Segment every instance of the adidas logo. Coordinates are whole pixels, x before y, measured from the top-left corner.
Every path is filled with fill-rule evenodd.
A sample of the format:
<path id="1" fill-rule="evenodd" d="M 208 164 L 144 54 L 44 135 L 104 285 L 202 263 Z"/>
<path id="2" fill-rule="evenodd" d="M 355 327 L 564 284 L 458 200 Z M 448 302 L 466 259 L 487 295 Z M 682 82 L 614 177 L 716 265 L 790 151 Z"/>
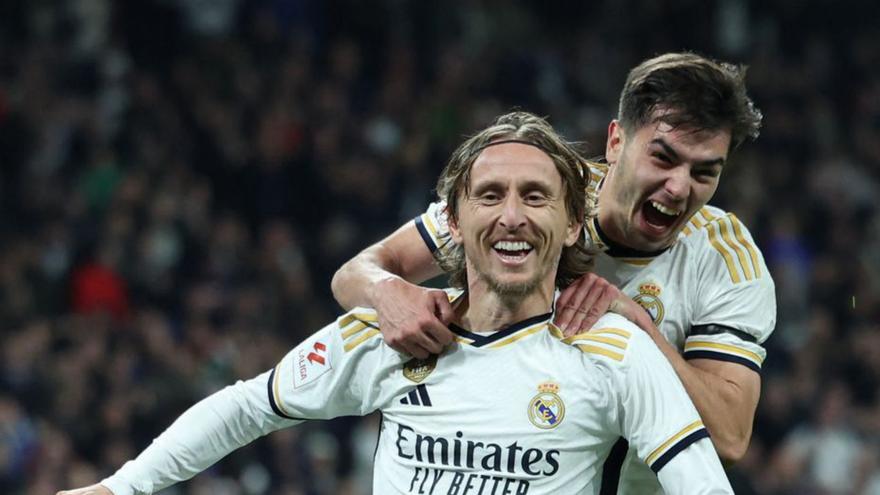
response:
<path id="1" fill-rule="evenodd" d="M 424 384 L 420 384 L 400 400 L 400 403 L 405 405 L 424 406 L 431 407 L 432 403 L 425 385 Z"/>

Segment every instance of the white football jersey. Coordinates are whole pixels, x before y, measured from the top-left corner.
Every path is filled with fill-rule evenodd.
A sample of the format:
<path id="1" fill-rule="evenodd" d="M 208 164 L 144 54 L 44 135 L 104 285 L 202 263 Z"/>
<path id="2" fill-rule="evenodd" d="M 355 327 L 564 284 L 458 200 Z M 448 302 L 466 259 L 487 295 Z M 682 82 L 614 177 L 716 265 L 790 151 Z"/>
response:
<path id="1" fill-rule="evenodd" d="M 588 221 L 585 227 L 588 242 L 601 251 L 596 260 L 595 272 L 613 283 L 648 311 L 662 334 L 688 359 L 712 359 L 737 363 L 759 372 L 766 354 L 762 344 L 774 329 L 776 317 L 775 287 L 761 253 L 745 226 L 733 214 L 707 205 L 694 215 L 675 243 L 666 250 L 648 255 L 614 246 L 600 231 L 595 220 Z M 656 479 L 643 463 L 639 463 L 634 452 L 630 451 L 625 462 L 619 454 L 627 449 L 623 444 L 608 460 L 608 470 L 621 473 L 619 493 L 650 493 L 657 490 Z M 445 203 L 439 202 L 430 205 L 427 211 L 414 220 L 426 246 L 434 252 L 446 249 L 451 243 L 446 224 Z M 607 170 L 607 164 L 591 164 L 589 190 L 596 191 Z"/>
<path id="2" fill-rule="evenodd" d="M 356 309 L 319 331 L 288 353 L 272 371 L 223 391 L 193 407 L 142 454 L 104 482 L 118 495 L 147 492 L 193 475 L 238 446 L 271 431 L 309 419 L 320 419 L 382 411 L 382 425 L 374 465 L 373 494 L 599 494 L 605 474 L 603 465 L 620 437 L 624 437 L 668 493 L 733 493 L 702 422 L 671 366 L 646 334 L 619 315 L 605 315 L 592 332 L 563 340 L 561 332 L 549 322 L 551 314 L 537 316 L 493 333 L 474 333 L 456 327 L 457 342 L 441 355 L 420 361 L 409 358 L 384 345 L 373 310 Z M 217 415 L 222 418 L 215 427 L 209 424 Z M 212 439 L 192 444 L 190 438 Z"/>

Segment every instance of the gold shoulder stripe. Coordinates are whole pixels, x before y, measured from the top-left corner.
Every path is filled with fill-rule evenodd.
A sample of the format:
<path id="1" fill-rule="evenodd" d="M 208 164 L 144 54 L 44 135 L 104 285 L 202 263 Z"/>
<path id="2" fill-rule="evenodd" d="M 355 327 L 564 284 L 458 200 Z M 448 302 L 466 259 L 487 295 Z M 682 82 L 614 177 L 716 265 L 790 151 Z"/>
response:
<path id="1" fill-rule="evenodd" d="M 646 459 L 646 464 L 650 465 L 674 443 L 688 434 L 704 426 L 703 425 L 702 421 L 698 420 L 690 424 L 674 435 L 651 453 Z"/>
<path id="2" fill-rule="evenodd" d="M 567 337 L 563 339 L 563 343 L 571 344 L 588 336 L 593 336 L 603 334 L 610 334 L 619 336 L 628 339 L 631 337 L 631 333 L 625 330 L 609 327 L 590 330 Z"/>
<path id="3" fill-rule="evenodd" d="M 694 350 L 698 348 L 714 349 L 748 358 L 758 364 L 762 364 L 763 360 L 758 354 L 738 347 L 726 344 L 704 341 L 690 341 L 685 344 L 685 351 Z"/>
<path id="4" fill-rule="evenodd" d="M 345 352 L 348 352 L 355 348 L 359 345 L 367 340 L 372 337 L 380 334 L 379 330 L 372 327 L 369 331 L 365 332 L 358 337 L 349 342 L 345 344 L 344 348 Z"/>
<path id="5" fill-rule="evenodd" d="M 624 356 L 622 354 L 614 352 L 604 348 L 592 345 L 584 344 L 577 344 L 576 346 L 585 353 L 596 354 L 604 356 L 619 362 L 623 360 Z"/>
<path id="6" fill-rule="evenodd" d="M 709 240 L 713 247 L 721 254 L 724 259 L 733 282 L 738 284 L 740 281 L 740 277 L 732 258 L 730 254 L 721 244 L 719 240 L 715 225 L 710 223 L 705 226 L 708 232 Z"/>
<path id="7" fill-rule="evenodd" d="M 686 237 L 692 234 L 693 232 L 688 224 L 682 230 L 682 231 Z"/>
<path id="8" fill-rule="evenodd" d="M 691 219 L 688 224 L 692 226 L 696 229 L 699 229 L 703 227 L 706 223 L 695 214 Z"/>
<path id="9" fill-rule="evenodd" d="M 368 322 L 373 323 L 378 322 L 378 316 L 373 313 L 355 313 L 351 312 L 339 319 L 339 327 L 342 328 L 346 327 L 355 321 Z"/>
<path id="10" fill-rule="evenodd" d="M 552 323 L 548 323 L 547 328 L 551 335 L 561 340 L 564 339 L 564 335 L 561 329 L 554 324 Z"/>
<path id="11" fill-rule="evenodd" d="M 738 218 L 734 214 L 730 213 L 729 215 L 733 227 L 734 235 L 741 245 L 745 247 L 748 252 L 752 262 L 756 278 L 760 278 L 761 274 L 760 265 L 756 251 L 753 245 L 746 239 L 742 232 L 742 225 Z"/>
<path id="12" fill-rule="evenodd" d="M 716 219 L 718 217 L 715 217 L 707 207 L 704 207 L 699 210 L 699 214 L 708 222 L 710 222 Z"/>
<path id="13" fill-rule="evenodd" d="M 473 340 L 465 338 L 460 336 L 456 336 L 455 339 L 456 342 L 464 344 L 472 344 L 473 342 Z"/>
<path id="14" fill-rule="evenodd" d="M 528 336 L 538 332 L 546 328 L 546 324 L 541 324 L 535 326 L 531 328 L 522 330 L 507 338 L 495 343 L 487 347 L 489 348 L 497 348 L 502 347 L 508 345 Z"/>
<path id="15" fill-rule="evenodd" d="M 751 280 L 754 278 L 747 259 L 745 253 L 738 243 L 733 240 L 728 230 L 727 219 L 718 219 L 717 224 L 722 238 L 728 246 L 732 247 L 736 254 L 746 280 Z"/>
<path id="16" fill-rule="evenodd" d="M 619 340 L 614 338 L 597 335 L 593 335 L 587 334 L 582 336 L 577 340 L 586 340 L 596 342 L 604 343 L 623 350 L 627 349 L 627 342 Z"/>
<path id="17" fill-rule="evenodd" d="M 594 330 L 588 333 L 595 334 L 612 334 L 624 337 L 628 339 L 632 336 L 631 332 L 621 329 L 614 328 L 610 327 L 607 327 Z"/>
<path id="18" fill-rule="evenodd" d="M 346 329 L 342 334 L 343 341 L 354 335 L 360 332 L 366 328 L 370 327 L 369 324 L 359 321 Z"/>

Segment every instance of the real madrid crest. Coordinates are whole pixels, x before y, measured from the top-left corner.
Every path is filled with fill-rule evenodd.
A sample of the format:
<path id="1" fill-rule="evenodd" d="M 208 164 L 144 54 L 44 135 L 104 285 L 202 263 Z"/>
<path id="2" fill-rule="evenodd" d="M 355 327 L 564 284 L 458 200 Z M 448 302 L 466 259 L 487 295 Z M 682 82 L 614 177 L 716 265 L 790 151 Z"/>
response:
<path id="1" fill-rule="evenodd" d="M 437 355 L 432 355 L 423 360 L 415 358 L 409 361 L 404 365 L 403 374 L 407 379 L 416 383 L 420 383 L 435 369 L 437 361 Z"/>
<path id="2" fill-rule="evenodd" d="M 565 412 L 565 407 L 563 401 L 558 395 L 559 387 L 556 383 L 550 382 L 543 382 L 538 387 L 539 393 L 531 399 L 528 408 L 528 412 L 529 420 L 537 427 L 543 429 L 551 429 L 556 427 L 562 422 Z"/>
<path id="3" fill-rule="evenodd" d="M 661 288 L 658 284 L 651 282 L 645 282 L 639 285 L 638 290 L 639 294 L 632 299 L 646 310 L 651 317 L 655 325 L 659 326 L 665 315 L 665 310 L 662 302 L 659 297 L 661 292 Z"/>

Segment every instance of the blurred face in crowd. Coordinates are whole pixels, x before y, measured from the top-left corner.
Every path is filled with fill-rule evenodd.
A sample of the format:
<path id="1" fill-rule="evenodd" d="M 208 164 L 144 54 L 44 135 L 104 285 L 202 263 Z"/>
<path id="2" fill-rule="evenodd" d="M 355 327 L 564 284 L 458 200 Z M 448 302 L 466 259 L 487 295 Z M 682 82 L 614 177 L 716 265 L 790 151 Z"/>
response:
<path id="1" fill-rule="evenodd" d="M 654 118 L 646 125 L 633 129 L 626 129 L 616 120 L 610 124 L 606 150 L 606 155 L 610 168 L 600 192 L 599 222 L 601 227 L 612 240 L 631 248 L 643 251 L 656 251 L 670 246 L 692 216 L 708 202 L 714 194 L 730 148 L 732 134 L 727 130 L 697 130 L 673 126 L 658 119 Z"/>
<path id="2" fill-rule="evenodd" d="M 546 285 L 549 290 L 553 290 L 557 266 L 564 246 L 571 246 L 577 241 L 582 225 L 571 220 L 566 208 L 562 178 L 550 157 L 537 147 L 519 143 L 506 143 L 487 147 L 474 162 L 471 169 L 468 188 L 461 191 L 457 215 L 450 215 L 450 229 L 453 241 L 464 246 L 469 287 L 473 294 L 476 284 L 501 296 L 525 296 Z"/>

